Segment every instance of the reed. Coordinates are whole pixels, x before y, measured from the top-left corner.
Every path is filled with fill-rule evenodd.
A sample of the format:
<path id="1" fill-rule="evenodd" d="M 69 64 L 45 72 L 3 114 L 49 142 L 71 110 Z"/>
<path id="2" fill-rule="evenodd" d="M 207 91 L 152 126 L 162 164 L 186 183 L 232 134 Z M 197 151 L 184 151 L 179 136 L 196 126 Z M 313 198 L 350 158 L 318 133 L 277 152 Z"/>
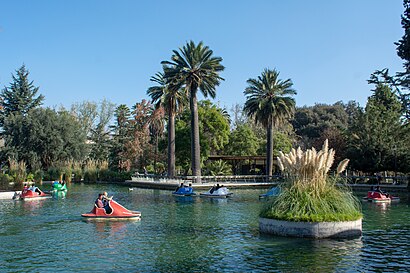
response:
<path id="1" fill-rule="evenodd" d="M 360 203 L 346 184 L 339 186 L 335 185 L 339 178 L 330 178 L 328 173 L 334 162 L 335 151 L 328 148 L 328 141 L 326 140 L 321 150 L 317 152 L 314 148 L 302 151 L 300 147 L 296 149 L 292 149 L 288 154 L 280 153 L 278 160 L 278 166 L 284 174 L 286 182 L 282 185 L 280 194 L 263 208 L 261 215 L 263 217 L 291 221 L 324 222 L 331 221 L 350 221 L 362 218 Z M 338 174 L 344 171 L 348 164 L 349 160 L 345 159 L 340 162 L 337 168 Z"/>

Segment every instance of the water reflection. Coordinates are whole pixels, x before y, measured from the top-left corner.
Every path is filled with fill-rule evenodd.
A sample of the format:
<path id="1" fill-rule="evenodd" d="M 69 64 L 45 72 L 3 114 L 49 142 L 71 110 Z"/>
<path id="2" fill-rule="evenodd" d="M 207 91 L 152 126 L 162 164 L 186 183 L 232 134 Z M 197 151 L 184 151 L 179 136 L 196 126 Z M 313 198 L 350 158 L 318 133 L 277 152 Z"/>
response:
<path id="1" fill-rule="evenodd" d="M 52 194 L 53 199 L 65 199 L 66 197 L 67 192 L 65 191 L 53 191 L 51 192 Z"/>
<path id="2" fill-rule="evenodd" d="M 112 236 L 120 236 L 120 238 L 124 238 L 124 234 L 126 233 L 127 225 L 132 224 L 134 223 L 130 221 L 121 221 L 93 220 L 85 220 L 88 224 L 96 226 L 95 227 L 95 235 L 102 239 L 106 239 Z"/>
<path id="3" fill-rule="evenodd" d="M 197 197 L 191 196 L 179 196 L 173 195 L 173 196 L 175 200 L 175 202 L 180 203 L 190 203 L 194 202 Z"/>

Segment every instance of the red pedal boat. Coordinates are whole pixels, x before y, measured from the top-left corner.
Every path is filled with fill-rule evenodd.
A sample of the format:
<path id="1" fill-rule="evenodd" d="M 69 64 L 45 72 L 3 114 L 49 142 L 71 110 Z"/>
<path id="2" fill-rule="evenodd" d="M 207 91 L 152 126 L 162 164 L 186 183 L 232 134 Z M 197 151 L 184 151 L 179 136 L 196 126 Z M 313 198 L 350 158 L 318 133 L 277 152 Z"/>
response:
<path id="1" fill-rule="evenodd" d="M 95 205 L 91 212 L 80 215 L 88 219 L 107 220 L 140 220 L 141 216 L 141 212 L 137 211 L 131 211 L 125 208 L 114 200 L 110 200 L 112 201 L 109 201 L 109 208 L 105 209 L 106 208 L 99 208 Z"/>
<path id="2" fill-rule="evenodd" d="M 25 200 L 35 200 L 49 198 L 53 197 L 49 194 L 47 194 L 42 191 L 38 188 L 37 187 L 35 188 L 24 188 L 20 196 L 20 199 Z"/>
<path id="3" fill-rule="evenodd" d="M 370 201 L 380 203 L 385 203 L 397 201 L 400 201 L 400 198 L 397 196 L 391 196 L 390 194 L 378 192 L 379 191 L 368 191 L 367 196 L 363 199 Z"/>

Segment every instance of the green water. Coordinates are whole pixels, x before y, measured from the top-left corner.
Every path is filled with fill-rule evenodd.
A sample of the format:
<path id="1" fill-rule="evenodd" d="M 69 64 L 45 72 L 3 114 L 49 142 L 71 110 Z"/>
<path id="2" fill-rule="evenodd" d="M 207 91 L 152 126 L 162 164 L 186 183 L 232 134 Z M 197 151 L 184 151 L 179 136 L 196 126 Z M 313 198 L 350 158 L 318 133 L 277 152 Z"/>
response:
<path id="1" fill-rule="evenodd" d="M 197 197 L 176 198 L 167 191 L 136 189 L 130 191 L 125 187 L 102 185 L 71 185 L 65 198 L 30 201 L 0 201 L 0 272 L 205 272 L 410 272 L 410 210 L 407 195 L 402 196 L 402 201 L 397 204 L 383 204 L 363 203 L 363 237 L 350 240 L 318 240 L 286 238 L 261 235 L 258 230 L 258 213 L 264 201 L 259 200 L 258 195 L 266 190 L 233 190 L 233 199 L 209 199 Z M 97 193 L 106 190 L 120 203 L 129 209 L 142 211 L 142 220 L 138 222 L 88 222 L 81 219 L 80 215 L 91 210 Z"/>

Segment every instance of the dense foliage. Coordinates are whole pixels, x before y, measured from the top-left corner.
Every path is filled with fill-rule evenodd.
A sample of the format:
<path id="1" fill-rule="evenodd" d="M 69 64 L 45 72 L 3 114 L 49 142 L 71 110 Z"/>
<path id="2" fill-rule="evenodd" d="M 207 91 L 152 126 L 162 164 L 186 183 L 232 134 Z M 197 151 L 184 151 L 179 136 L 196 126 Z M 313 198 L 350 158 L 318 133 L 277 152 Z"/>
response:
<path id="1" fill-rule="evenodd" d="M 284 123 L 293 116 L 295 105 L 295 100 L 291 96 L 295 95 L 296 91 L 292 88 L 293 84 L 290 79 L 283 80 L 279 79 L 279 72 L 275 70 L 265 69 L 258 78 L 255 79 L 251 78 L 247 80 L 248 86 L 244 92 L 246 99 L 244 110 L 248 116 L 253 117 L 256 123 L 260 123 L 266 128 L 267 136 L 267 148 L 266 153 L 267 163 L 266 174 L 270 177 L 273 173 L 273 136 L 274 128 Z"/>

